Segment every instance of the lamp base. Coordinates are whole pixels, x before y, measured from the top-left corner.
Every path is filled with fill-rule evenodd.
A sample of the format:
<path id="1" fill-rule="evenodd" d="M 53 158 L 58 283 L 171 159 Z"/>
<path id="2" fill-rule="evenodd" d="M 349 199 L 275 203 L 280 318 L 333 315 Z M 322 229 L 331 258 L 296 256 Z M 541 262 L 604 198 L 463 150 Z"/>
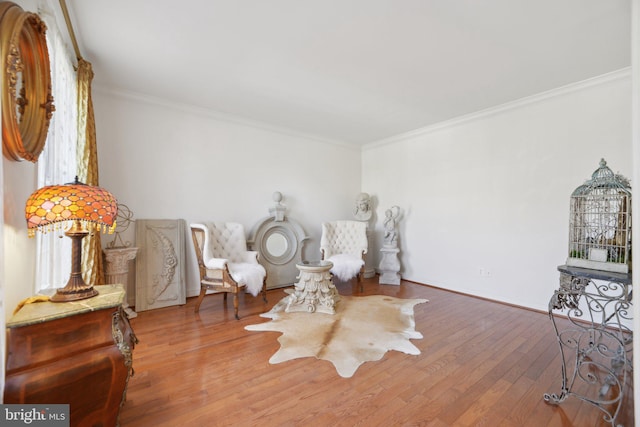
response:
<path id="1" fill-rule="evenodd" d="M 50 301 L 55 302 L 66 302 L 80 300 L 90 298 L 98 295 L 98 291 L 91 286 L 86 289 L 75 290 L 67 291 L 63 288 L 64 289 L 58 289 L 55 295 L 50 298 Z"/>
<path id="2" fill-rule="evenodd" d="M 82 276 L 81 267 L 81 241 L 85 236 L 89 234 L 88 231 L 84 230 L 80 221 L 75 221 L 73 226 L 64 233 L 72 240 L 72 264 L 70 277 L 65 287 L 57 290 L 56 294 L 51 297 L 50 301 L 55 302 L 65 302 L 86 299 L 98 295 L 98 291 L 93 288 L 93 285 L 86 284 Z"/>

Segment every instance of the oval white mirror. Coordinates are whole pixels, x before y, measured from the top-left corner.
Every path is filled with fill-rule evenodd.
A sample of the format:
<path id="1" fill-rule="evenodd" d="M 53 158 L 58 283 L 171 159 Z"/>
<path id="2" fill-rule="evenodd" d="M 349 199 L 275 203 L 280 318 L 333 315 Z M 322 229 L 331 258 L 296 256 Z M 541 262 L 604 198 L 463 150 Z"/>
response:
<path id="1" fill-rule="evenodd" d="M 288 242 L 286 238 L 283 234 L 277 232 L 273 232 L 267 239 L 266 244 L 266 248 L 270 255 L 274 257 L 279 257 L 283 255 L 287 252 L 288 248 Z"/>

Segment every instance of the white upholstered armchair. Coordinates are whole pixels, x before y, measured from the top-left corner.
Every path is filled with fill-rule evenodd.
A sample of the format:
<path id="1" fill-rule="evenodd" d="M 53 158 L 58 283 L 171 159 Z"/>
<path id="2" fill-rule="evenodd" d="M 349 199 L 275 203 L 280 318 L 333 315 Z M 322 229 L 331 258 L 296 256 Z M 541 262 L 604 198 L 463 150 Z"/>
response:
<path id="1" fill-rule="evenodd" d="M 234 314 L 238 320 L 238 291 L 243 288 L 249 293 L 256 297 L 262 290 L 263 299 L 266 303 L 266 269 L 257 261 L 257 252 L 247 250 L 244 228 L 240 223 L 210 222 L 206 223 L 190 224 L 191 231 L 200 273 L 201 290 L 194 311 L 198 312 L 204 296 L 209 293 L 224 292 L 224 302 L 227 298 L 227 293 L 234 293 Z"/>
<path id="2" fill-rule="evenodd" d="M 368 249 L 368 241 L 366 232 L 367 222 L 345 220 L 326 222 L 322 224 L 322 233 L 320 245 L 320 249 L 322 254 L 322 259 L 331 261 L 334 264 L 331 271 L 340 281 L 348 281 L 355 277 L 361 285 L 361 292 L 363 287 L 362 282 L 364 271 L 364 255 Z"/>

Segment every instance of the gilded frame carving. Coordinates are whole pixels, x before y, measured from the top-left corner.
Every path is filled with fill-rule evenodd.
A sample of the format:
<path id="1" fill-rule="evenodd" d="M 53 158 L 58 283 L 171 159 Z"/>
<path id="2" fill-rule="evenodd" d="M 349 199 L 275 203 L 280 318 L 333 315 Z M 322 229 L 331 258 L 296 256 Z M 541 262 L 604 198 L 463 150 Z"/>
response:
<path id="1" fill-rule="evenodd" d="M 1 65 L 0 80 L 2 95 L 2 149 L 4 157 L 16 161 L 27 160 L 35 163 L 44 147 L 50 120 L 55 109 L 51 89 L 50 65 L 45 35 L 46 25 L 37 14 L 25 11 L 13 2 L 0 2 L 0 55 Z"/>

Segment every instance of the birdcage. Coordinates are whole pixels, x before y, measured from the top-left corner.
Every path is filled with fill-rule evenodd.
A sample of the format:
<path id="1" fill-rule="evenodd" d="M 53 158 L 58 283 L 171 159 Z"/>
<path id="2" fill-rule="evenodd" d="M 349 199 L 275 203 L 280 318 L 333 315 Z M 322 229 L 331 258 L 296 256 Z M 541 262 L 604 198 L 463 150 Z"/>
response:
<path id="1" fill-rule="evenodd" d="M 631 189 L 629 180 L 622 176 L 614 174 L 602 158 L 599 168 L 592 174 L 591 179 L 575 189 L 571 196 L 570 209 L 569 251 L 566 265 L 622 273 L 629 273 L 631 263 Z"/>

